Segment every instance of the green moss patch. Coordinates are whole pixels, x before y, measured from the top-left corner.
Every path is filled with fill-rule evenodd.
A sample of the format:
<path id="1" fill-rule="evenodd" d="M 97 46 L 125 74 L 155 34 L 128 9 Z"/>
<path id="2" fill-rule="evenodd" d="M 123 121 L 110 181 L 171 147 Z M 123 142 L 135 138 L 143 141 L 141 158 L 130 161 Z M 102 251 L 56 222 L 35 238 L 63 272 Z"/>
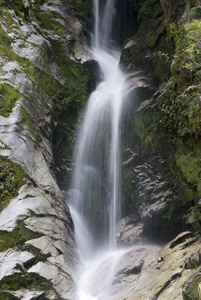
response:
<path id="1" fill-rule="evenodd" d="M 4 231 L 0 231 L 0 252 L 4 251 L 10 248 L 23 246 L 22 245 L 28 240 L 40 237 L 41 235 L 38 233 L 36 233 L 26 228 L 23 222 L 19 222 L 21 223 L 11 232 Z"/>
<path id="2" fill-rule="evenodd" d="M 3 300 L 18 300 L 20 299 L 16 297 L 9 293 L 5 291 L 6 292 L 0 292 L 0 299 Z"/>
<path id="3" fill-rule="evenodd" d="M 8 203 L 10 199 L 16 195 L 19 189 L 24 183 L 23 178 L 24 180 L 25 175 L 21 168 L 9 161 L 6 161 L 0 158 L 0 210 Z"/>
<path id="4" fill-rule="evenodd" d="M 18 16 L 22 16 L 26 18 L 27 18 L 29 10 L 27 6 L 26 8 L 22 0 L 0 0 L 0 6 L 2 6 L 2 7 L 15 10 L 15 11 Z"/>
<path id="5" fill-rule="evenodd" d="M 45 29 L 54 31 L 54 33 L 60 36 L 64 36 L 64 35 L 69 33 L 65 26 L 64 26 L 56 19 L 62 19 L 60 15 L 59 15 L 55 12 L 48 12 L 40 10 L 40 8 L 39 6 L 34 4 L 31 9 L 33 18 L 37 22 L 40 27 Z M 64 22 L 66 21 L 64 20 L 63 20 Z"/>
<path id="6" fill-rule="evenodd" d="M 186 18 L 178 23 L 178 27 L 179 33 L 177 40 L 176 45 L 175 55 L 172 68 L 173 75 L 177 77 L 177 82 L 180 86 L 185 88 L 190 82 L 190 85 L 195 74 L 201 67 L 201 44 L 200 40 L 201 22 L 200 9 L 197 7 L 188 12 L 188 14 Z"/>
<path id="7" fill-rule="evenodd" d="M 3 117 L 8 117 L 9 113 L 13 110 L 12 109 L 15 105 L 16 101 L 20 99 L 22 95 L 19 92 L 15 91 L 15 89 L 9 85 L 5 84 L 0 84 L 0 115 L 5 116 Z"/>
<path id="8" fill-rule="evenodd" d="M 150 31 L 149 31 L 145 37 L 145 43 L 148 47 L 153 48 L 156 44 L 156 43 L 162 34 L 165 32 L 166 28 L 165 24 L 163 22 L 156 30 Z"/>
<path id="9" fill-rule="evenodd" d="M 191 187 L 197 195 L 196 198 L 197 198 L 201 197 L 201 145 L 200 141 L 197 141 L 192 138 L 186 140 L 185 145 L 184 145 L 177 149 L 175 156 L 177 165 L 179 166 L 185 179 L 187 183 L 189 183 Z"/>
<path id="10" fill-rule="evenodd" d="M 136 132 L 140 139 L 138 141 L 138 145 L 136 145 L 137 153 L 144 157 L 150 157 L 153 155 L 158 155 L 160 151 L 160 147 L 158 127 L 158 123 L 160 120 L 160 112 L 156 109 L 157 110 L 152 110 L 152 113 L 149 111 L 142 113 L 136 115 L 134 121 L 134 127 Z"/>
<path id="11" fill-rule="evenodd" d="M 46 279 L 35 273 L 31 274 L 33 273 L 28 274 L 26 273 L 23 274 L 17 273 L 14 274 L 9 276 L 2 277 L 4 278 L 0 281 L 0 290 L 13 290 L 13 291 L 21 289 L 32 289 L 33 287 L 38 290 L 49 290 L 52 286 L 51 282 L 46 280 Z"/>

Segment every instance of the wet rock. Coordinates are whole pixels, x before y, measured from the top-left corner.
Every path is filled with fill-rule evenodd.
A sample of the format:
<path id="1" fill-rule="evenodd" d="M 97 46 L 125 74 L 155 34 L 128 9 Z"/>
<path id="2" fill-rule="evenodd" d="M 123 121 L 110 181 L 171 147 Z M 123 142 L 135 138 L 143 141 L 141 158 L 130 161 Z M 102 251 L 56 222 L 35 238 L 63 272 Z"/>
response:
<path id="1" fill-rule="evenodd" d="M 122 246 L 129 246 L 140 243 L 145 242 L 145 239 L 142 237 L 144 224 L 143 223 L 139 223 L 136 221 L 139 221 L 139 217 L 137 216 L 131 216 L 133 217 L 128 217 L 121 219 L 121 220 L 117 225 L 117 231 L 116 235 L 117 239 L 117 243 Z"/>
<path id="2" fill-rule="evenodd" d="M 138 300 L 156 299 L 160 300 L 169 299 L 179 300 L 184 299 L 183 295 L 193 278 L 200 278 L 200 267 L 192 269 L 186 269 L 185 265 L 188 260 L 192 258 L 194 254 L 200 251 L 200 236 L 192 234 L 191 232 L 183 232 L 175 239 L 163 247 L 147 245 L 141 246 L 135 246 L 122 256 L 121 261 L 119 265 L 119 269 L 116 274 L 116 279 L 113 287 L 110 292 L 114 296 L 107 299 Z M 173 243 L 175 246 L 172 248 Z"/>
<path id="3" fill-rule="evenodd" d="M 126 83 L 125 87 L 124 96 L 126 99 L 126 104 L 127 108 L 125 109 L 133 110 L 133 111 L 138 108 L 141 103 L 146 100 L 151 99 L 156 90 L 156 88 L 152 79 L 147 75 L 146 75 L 142 72 L 133 72 L 128 70 L 127 72 L 126 79 Z"/>
<path id="4" fill-rule="evenodd" d="M 166 181 L 163 176 L 160 170 L 165 163 L 162 159 L 155 157 L 150 163 L 146 163 L 142 165 L 139 165 L 134 168 L 134 180 L 135 184 L 134 187 L 136 191 L 135 194 L 135 199 L 139 204 L 139 211 L 140 220 L 144 225 L 144 235 L 147 237 L 153 237 L 154 227 L 157 231 L 158 239 L 163 238 L 163 228 L 167 227 L 165 230 L 168 237 L 171 232 L 168 232 L 168 225 L 165 225 L 164 214 L 168 214 L 169 208 L 172 202 L 173 204 L 177 199 L 177 192 L 175 188 L 170 186 Z M 157 221 L 159 226 L 157 228 Z M 157 162 L 157 169 L 156 166 L 156 160 Z M 160 221 L 161 218 L 164 221 Z"/>

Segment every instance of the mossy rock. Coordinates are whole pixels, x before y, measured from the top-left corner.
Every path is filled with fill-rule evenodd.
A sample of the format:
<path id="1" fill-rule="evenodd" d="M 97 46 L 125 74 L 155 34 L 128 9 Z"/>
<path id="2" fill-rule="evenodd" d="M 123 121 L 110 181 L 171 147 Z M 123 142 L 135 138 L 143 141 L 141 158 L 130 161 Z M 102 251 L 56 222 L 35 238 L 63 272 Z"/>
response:
<path id="1" fill-rule="evenodd" d="M 179 34 L 177 41 L 175 52 L 174 63 L 172 68 L 174 76 L 176 74 L 178 84 L 181 88 L 185 89 L 189 84 L 190 86 L 196 72 L 200 69 L 201 63 L 201 45 L 199 35 L 200 37 L 201 23 L 201 19 L 199 16 L 200 12 L 200 8 L 198 7 L 187 12 L 186 17 L 178 22 Z"/>
<path id="2" fill-rule="evenodd" d="M 92 0 L 75 0 L 77 1 L 71 0 L 63 0 L 61 1 L 67 4 L 72 6 L 76 11 L 77 12 L 82 16 L 88 16 L 89 13 L 92 5 Z"/>
<path id="3" fill-rule="evenodd" d="M 183 293 L 182 291 L 183 299 L 186 300 L 198 300 L 199 298 L 198 289 L 198 285 L 201 281 L 201 274 L 198 274 L 189 279 L 189 282 L 186 282 L 183 287 Z"/>
<path id="4" fill-rule="evenodd" d="M 141 157 L 146 158 L 151 157 L 155 155 L 159 155 L 161 151 L 160 147 L 159 124 L 161 116 L 160 115 L 160 111 L 156 108 L 150 112 L 149 110 L 143 113 L 143 112 L 136 115 L 135 116 L 134 121 L 135 135 L 139 136 L 138 143 L 135 147 L 135 142 L 134 144 L 134 148 L 135 150 Z"/>
<path id="5" fill-rule="evenodd" d="M 159 27 L 153 26 L 156 27 L 156 30 L 153 31 L 149 30 L 145 37 L 145 43 L 148 47 L 152 48 L 157 45 L 156 44 L 161 35 L 165 32 L 166 28 L 166 27 L 164 23 L 163 21 Z"/>
<path id="6" fill-rule="evenodd" d="M 158 0 L 146 0 L 144 1 L 135 1 L 135 4 L 134 4 L 137 10 L 138 14 L 138 21 L 142 21 L 145 19 L 155 19 L 163 14 L 163 10 L 160 4 L 160 1 Z"/>
<path id="7" fill-rule="evenodd" d="M 6 161 L 1 158 L 0 159 L 0 210 L 2 210 L 4 206 L 8 203 L 10 199 L 17 195 L 17 193 L 19 189 L 24 183 L 25 174 L 20 167 L 9 161 Z"/>
<path id="8" fill-rule="evenodd" d="M 8 117 L 9 113 L 13 110 L 12 109 L 15 105 L 16 101 L 20 99 L 23 96 L 18 92 L 14 89 L 14 88 L 7 84 L 0 84 L 0 115 L 5 116 L 3 117 Z"/>
<path id="9" fill-rule="evenodd" d="M 25 242 L 31 239 L 35 238 L 39 238 L 41 235 L 30 230 L 26 228 L 23 222 L 20 222 L 16 228 L 12 231 L 10 232 L 4 231 L 0 231 L 0 241 L 1 239 L 0 246 L 0 252 L 2 252 L 10 248 L 23 246 Z"/>
<path id="10" fill-rule="evenodd" d="M 0 0 L 0 5 L 1 7 L 15 10 L 16 14 L 19 16 L 21 16 L 27 18 L 29 13 L 29 8 L 25 6 L 22 0 Z"/>
<path id="11" fill-rule="evenodd" d="M 8 292 L 4 291 L 6 292 L 0 292 L 0 299 L 3 300 L 20 300 L 18 299 L 20 298 L 16 297 Z"/>
<path id="12" fill-rule="evenodd" d="M 15 273 L 15 274 L 3 277 L 0 281 L 0 290 L 13 290 L 13 291 L 21 289 L 30 289 L 34 287 L 35 288 L 38 290 L 47 290 L 51 289 L 52 285 L 51 282 L 46 280 L 46 279 L 35 273 L 30 273 L 28 274 L 23 272 L 22 268 L 21 271 L 23 273 Z"/>

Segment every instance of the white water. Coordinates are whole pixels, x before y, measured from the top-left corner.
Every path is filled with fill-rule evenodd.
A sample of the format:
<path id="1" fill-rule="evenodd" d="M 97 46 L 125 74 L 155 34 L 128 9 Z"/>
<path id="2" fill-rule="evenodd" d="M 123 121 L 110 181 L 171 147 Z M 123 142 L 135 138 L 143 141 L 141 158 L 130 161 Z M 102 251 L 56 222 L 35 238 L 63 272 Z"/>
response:
<path id="1" fill-rule="evenodd" d="M 100 5 L 99 0 L 94 0 L 94 32 L 92 40 L 92 52 L 94 59 L 98 62 L 101 72 L 102 80 L 90 97 L 86 108 L 84 120 L 79 135 L 75 155 L 75 167 L 72 182 L 73 197 L 69 206 L 71 211 L 75 226 L 75 233 L 78 249 L 83 265 L 83 269 L 77 281 L 77 295 L 79 300 L 94 300 L 103 299 L 103 293 L 112 282 L 119 256 L 121 252 L 116 250 L 115 231 L 116 225 L 120 217 L 121 188 L 120 151 L 120 125 L 122 102 L 122 91 L 124 83 L 124 76 L 119 68 L 119 55 L 118 51 L 110 49 L 110 43 L 112 27 L 112 17 L 114 13 L 114 4 L 115 0 L 107 0 L 102 14 L 100 14 Z"/>

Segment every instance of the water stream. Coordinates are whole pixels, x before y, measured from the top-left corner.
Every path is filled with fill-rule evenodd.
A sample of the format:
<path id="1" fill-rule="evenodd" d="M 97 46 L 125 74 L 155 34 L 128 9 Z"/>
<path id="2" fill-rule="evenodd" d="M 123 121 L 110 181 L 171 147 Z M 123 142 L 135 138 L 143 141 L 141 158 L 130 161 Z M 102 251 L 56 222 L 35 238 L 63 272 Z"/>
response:
<path id="1" fill-rule="evenodd" d="M 115 270 L 116 265 L 121 252 L 116 249 L 115 229 L 121 213 L 121 187 L 120 146 L 120 126 L 122 103 L 122 92 L 124 84 L 124 76 L 119 67 L 119 61 L 120 53 L 114 49 L 111 42 L 112 20 L 115 13 L 114 5 L 115 0 L 106 0 L 104 6 L 102 1 L 94 0 L 94 31 L 92 35 L 92 45 L 91 49 L 93 57 L 97 61 L 100 68 L 102 80 L 98 85 L 96 89 L 91 95 L 88 101 L 83 122 L 79 134 L 75 152 L 75 166 L 72 181 L 72 200 L 69 205 L 75 226 L 75 235 L 79 253 L 82 261 L 83 267 L 77 283 L 78 288 L 77 293 L 78 300 L 93 300 L 103 299 L 103 293 L 107 287 L 111 284 Z"/>

